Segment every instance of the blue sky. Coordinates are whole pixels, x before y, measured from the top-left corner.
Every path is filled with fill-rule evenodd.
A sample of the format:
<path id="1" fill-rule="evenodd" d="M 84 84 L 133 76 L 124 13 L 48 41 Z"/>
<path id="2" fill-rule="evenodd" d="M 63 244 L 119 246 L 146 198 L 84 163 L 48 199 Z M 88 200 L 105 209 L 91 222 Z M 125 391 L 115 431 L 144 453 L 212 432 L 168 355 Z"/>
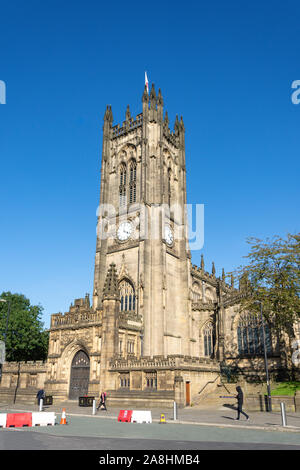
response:
<path id="1" fill-rule="evenodd" d="M 103 115 L 107 104 L 111 104 L 115 124 L 124 120 L 126 105 L 130 105 L 132 114 L 140 113 L 145 69 L 150 83 L 161 89 L 172 127 L 176 114 L 183 116 L 186 130 L 186 146 L 188 202 L 205 204 L 205 241 L 203 250 L 193 253 L 193 263 L 199 264 L 202 252 L 209 271 L 214 260 L 218 275 L 239 266 L 248 250 L 245 240 L 249 235 L 262 238 L 299 232 L 299 148 L 300 106 L 291 103 L 292 81 L 300 79 L 299 2 L 237 1 L 136 2 L 66 1 L 29 1 L 2 2 L 0 35 L 1 45 L 0 79 L 6 83 L 6 105 L 0 105 L 1 207 L 0 252 L 0 290 L 22 293 L 44 308 L 43 321 L 48 328 L 51 313 L 66 312 L 72 300 L 92 291 L 94 257 L 96 240 L 96 211 L 99 199 Z"/>

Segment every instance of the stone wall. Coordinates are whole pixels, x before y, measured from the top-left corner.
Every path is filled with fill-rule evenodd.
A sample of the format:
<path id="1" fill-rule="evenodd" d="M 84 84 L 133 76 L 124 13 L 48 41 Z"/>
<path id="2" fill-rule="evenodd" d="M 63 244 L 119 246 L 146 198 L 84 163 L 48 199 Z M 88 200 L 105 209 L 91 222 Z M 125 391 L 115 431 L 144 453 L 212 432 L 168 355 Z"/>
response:
<path id="1" fill-rule="evenodd" d="M 25 362 L 7 362 L 3 364 L 2 372 L 2 376 L 0 388 L 0 403 L 25 402 L 35 403 L 37 391 L 44 387 L 47 371 L 47 363 L 42 361 L 29 361 Z"/>
<path id="2" fill-rule="evenodd" d="M 300 410 L 300 397 L 283 395 L 281 396 L 271 396 L 272 411 L 279 412 L 281 411 L 280 403 L 283 402 L 285 405 L 286 412 L 295 412 Z M 245 396 L 245 410 L 252 411 L 268 411 L 267 399 L 266 395 L 259 394 L 253 395 L 255 394 L 250 394 Z"/>

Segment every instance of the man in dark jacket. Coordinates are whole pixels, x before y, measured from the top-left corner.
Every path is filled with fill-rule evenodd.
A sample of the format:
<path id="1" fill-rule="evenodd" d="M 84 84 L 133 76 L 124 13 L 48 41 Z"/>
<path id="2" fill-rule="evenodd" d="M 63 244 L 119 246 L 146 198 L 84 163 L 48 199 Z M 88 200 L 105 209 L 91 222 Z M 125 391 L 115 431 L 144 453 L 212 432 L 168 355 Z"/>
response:
<path id="1" fill-rule="evenodd" d="M 40 406 L 40 402 L 42 398 L 43 400 L 45 396 L 45 393 L 43 389 L 40 389 L 37 393 L 38 406 L 39 404 Z"/>
<path id="2" fill-rule="evenodd" d="M 240 413 L 241 413 L 245 416 L 247 420 L 249 420 L 249 416 L 242 410 L 243 404 L 243 394 L 242 390 L 240 386 L 238 386 L 237 385 L 236 390 L 238 393 L 236 396 L 237 400 L 237 407 L 238 415 L 236 419 L 237 420 L 241 419 L 240 418 Z"/>

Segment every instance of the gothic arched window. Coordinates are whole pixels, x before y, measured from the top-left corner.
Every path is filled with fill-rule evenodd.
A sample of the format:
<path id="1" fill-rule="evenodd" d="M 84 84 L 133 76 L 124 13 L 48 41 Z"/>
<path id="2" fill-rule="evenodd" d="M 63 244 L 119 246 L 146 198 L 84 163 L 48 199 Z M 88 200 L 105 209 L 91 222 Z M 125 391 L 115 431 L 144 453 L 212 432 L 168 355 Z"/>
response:
<path id="1" fill-rule="evenodd" d="M 194 282 L 192 286 L 192 300 L 193 302 L 197 302 L 201 300 L 201 290 L 200 286 L 198 282 Z"/>
<path id="2" fill-rule="evenodd" d="M 170 206 L 171 202 L 171 170 L 169 167 L 168 172 L 168 203 Z"/>
<path id="3" fill-rule="evenodd" d="M 135 293 L 133 285 L 128 281 L 124 279 L 120 283 L 119 287 L 120 293 L 120 310 L 123 311 L 135 311 Z"/>
<path id="4" fill-rule="evenodd" d="M 263 326 L 260 319 L 254 314 L 244 314 L 240 316 L 238 325 L 237 329 L 238 351 L 240 355 L 260 355 L 264 354 L 263 337 Z M 267 354 L 272 354 L 272 345 L 271 334 L 269 326 L 265 323 L 264 324 Z"/>
<path id="5" fill-rule="evenodd" d="M 214 337 L 213 325 L 211 321 L 205 325 L 205 326 L 203 330 L 204 344 L 204 355 L 210 357 L 213 355 Z"/>
<path id="6" fill-rule="evenodd" d="M 126 177 L 127 169 L 125 163 L 122 163 L 120 167 L 120 176 L 119 195 L 119 202 L 120 206 L 122 206 L 126 205 Z"/>
<path id="7" fill-rule="evenodd" d="M 129 186 L 130 194 L 130 198 L 129 202 L 131 203 L 136 202 L 136 161 L 134 160 L 132 160 L 130 164 Z"/>

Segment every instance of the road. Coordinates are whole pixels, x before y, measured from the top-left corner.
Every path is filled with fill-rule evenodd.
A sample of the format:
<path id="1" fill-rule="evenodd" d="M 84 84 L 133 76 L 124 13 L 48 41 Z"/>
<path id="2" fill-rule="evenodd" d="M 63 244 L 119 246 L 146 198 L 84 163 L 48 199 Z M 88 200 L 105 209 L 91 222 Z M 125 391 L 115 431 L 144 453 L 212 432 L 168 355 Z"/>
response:
<path id="1" fill-rule="evenodd" d="M 103 418 L 82 416 L 69 416 L 67 425 L 58 425 L 52 426 L 9 429 L 0 429 L 0 450 L 130 450 L 186 450 L 190 449 L 199 450 L 300 450 L 300 432 L 284 432 L 277 430 L 269 431 L 253 429 L 244 429 L 224 428 L 216 426 L 207 426 L 191 424 L 159 423 L 144 424 L 128 423 L 120 423 L 115 420 Z"/>

